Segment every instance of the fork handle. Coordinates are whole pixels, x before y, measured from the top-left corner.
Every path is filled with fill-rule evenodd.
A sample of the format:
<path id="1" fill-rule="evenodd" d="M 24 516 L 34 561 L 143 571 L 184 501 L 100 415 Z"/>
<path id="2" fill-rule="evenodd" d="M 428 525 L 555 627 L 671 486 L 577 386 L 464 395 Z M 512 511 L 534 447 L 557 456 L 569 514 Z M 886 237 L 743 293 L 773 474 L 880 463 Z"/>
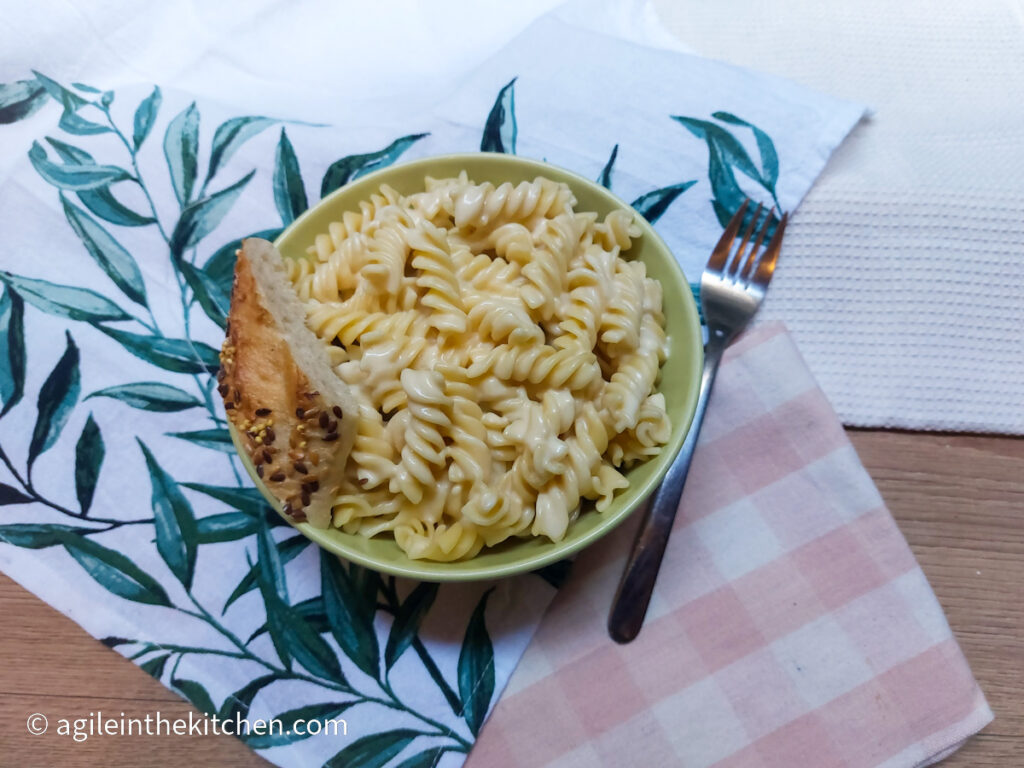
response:
<path id="1" fill-rule="evenodd" d="M 705 349 L 705 362 L 696 409 L 687 437 L 661 485 L 655 492 L 642 520 L 614 599 L 608 622 L 608 630 L 612 639 L 619 643 L 631 643 L 641 629 L 664 554 L 692 459 L 715 378 L 728 338 L 718 333 L 711 333 Z"/>

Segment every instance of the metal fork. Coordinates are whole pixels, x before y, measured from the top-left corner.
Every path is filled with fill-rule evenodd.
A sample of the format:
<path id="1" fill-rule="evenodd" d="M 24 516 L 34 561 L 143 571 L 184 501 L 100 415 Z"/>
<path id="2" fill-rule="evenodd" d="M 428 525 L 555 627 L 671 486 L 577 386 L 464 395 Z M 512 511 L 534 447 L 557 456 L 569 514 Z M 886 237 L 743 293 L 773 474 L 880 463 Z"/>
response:
<path id="1" fill-rule="evenodd" d="M 705 362 L 697 406 L 687 438 L 648 507 L 624 570 L 613 604 L 608 623 L 609 634 L 617 643 L 631 642 L 640 631 L 658 573 L 692 459 L 711 391 L 723 352 L 735 336 L 744 328 L 760 306 L 775 268 L 788 215 L 783 216 L 767 246 L 762 248 L 767 233 L 774 220 L 773 211 L 768 211 L 760 225 L 763 209 L 760 203 L 746 226 L 740 242 L 736 245 L 750 202 L 746 199 L 731 220 L 713 251 L 701 278 L 700 296 L 708 331 L 708 340 L 705 346 Z"/>

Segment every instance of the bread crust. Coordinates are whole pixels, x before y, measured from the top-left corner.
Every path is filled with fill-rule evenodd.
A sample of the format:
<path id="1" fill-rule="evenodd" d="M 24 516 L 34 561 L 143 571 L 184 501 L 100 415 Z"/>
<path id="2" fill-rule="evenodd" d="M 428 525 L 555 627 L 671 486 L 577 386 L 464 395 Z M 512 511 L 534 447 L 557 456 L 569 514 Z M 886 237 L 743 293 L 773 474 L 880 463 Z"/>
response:
<path id="1" fill-rule="evenodd" d="M 221 352 L 218 391 L 223 398 L 228 419 L 237 430 L 243 446 L 265 486 L 281 504 L 281 512 L 293 522 L 308 522 L 321 529 L 331 524 L 331 508 L 343 475 L 355 420 L 346 425 L 343 407 L 312 387 L 309 376 L 298 365 L 282 327 L 268 303 L 250 261 L 252 240 L 246 240 L 238 252 L 226 336 Z"/>

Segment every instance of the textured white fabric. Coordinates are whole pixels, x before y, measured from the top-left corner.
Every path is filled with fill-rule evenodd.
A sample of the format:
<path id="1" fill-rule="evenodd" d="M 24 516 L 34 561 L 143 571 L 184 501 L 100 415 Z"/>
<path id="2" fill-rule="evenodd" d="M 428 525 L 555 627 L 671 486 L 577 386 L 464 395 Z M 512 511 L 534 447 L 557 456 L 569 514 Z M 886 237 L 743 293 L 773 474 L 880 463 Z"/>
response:
<path id="1" fill-rule="evenodd" d="M 1024 16 L 1020 2 L 1003 0 L 822 3 L 800 0 L 779 4 L 740 0 L 709 3 L 656 1 L 656 8 L 669 29 L 696 52 L 793 79 L 831 94 L 867 103 L 873 111 L 836 153 L 792 220 L 775 281 L 758 321 L 784 318 L 809 365 L 844 422 L 854 425 L 1024 433 L 1024 100 Z"/>

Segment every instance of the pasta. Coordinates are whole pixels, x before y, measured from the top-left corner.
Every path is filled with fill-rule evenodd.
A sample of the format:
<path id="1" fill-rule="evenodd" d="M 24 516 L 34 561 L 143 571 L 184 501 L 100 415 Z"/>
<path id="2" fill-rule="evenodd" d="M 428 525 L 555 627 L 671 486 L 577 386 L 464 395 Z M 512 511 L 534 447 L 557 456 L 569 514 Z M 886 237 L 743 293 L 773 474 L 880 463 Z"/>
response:
<path id="1" fill-rule="evenodd" d="M 319 234 L 305 257 L 289 263 L 289 277 L 307 310 L 307 325 L 328 347 L 332 366 L 354 393 L 358 406 L 355 442 L 333 508 L 333 524 L 346 532 L 367 536 L 390 535 L 410 557 L 440 561 L 463 560 L 513 537 L 538 536 L 562 540 L 587 499 L 602 513 L 628 481 L 622 471 L 657 454 L 672 432 L 663 396 L 654 389 L 667 349 L 660 285 L 648 276 L 642 263 L 623 258 L 640 232 L 630 211 L 617 210 L 604 217 L 575 210 L 576 201 L 568 186 L 542 177 L 518 184 L 475 184 L 464 173 L 454 178 L 425 180 L 424 191 L 405 196 L 386 186 Z"/>

